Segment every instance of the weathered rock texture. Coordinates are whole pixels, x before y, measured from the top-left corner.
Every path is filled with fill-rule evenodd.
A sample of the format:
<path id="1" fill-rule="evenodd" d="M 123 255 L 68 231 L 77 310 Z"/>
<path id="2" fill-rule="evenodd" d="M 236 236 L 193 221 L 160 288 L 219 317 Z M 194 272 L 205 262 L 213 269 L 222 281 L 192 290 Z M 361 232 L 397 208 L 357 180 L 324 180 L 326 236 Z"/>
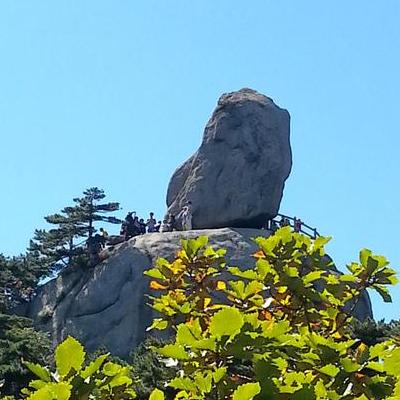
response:
<path id="1" fill-rule="evenodd" d="M 226 248 L 228 264 L 242 267 L 254 266 L 254 260 L 251 256 L 257 248 L 251 238 L 268 235 L 268 231 L 251 229 L 224 229 L 162 233 L 153 233 L 134 238 L 116 247 L 108 259 L 90 270 L 68 269 L 64 270 L 59 277 L 41 287 L 37 296 L 29 306 L 27 314 L 34 319 L 36 325 L 50 332 L 54 343 L 58 343 L 68 335 L 72 335 L 80 339 L 90 352 L 104 345 L 115 355 L 126 357 L 133 348 L 143 340 L 147 329 L 155 315 L 150 307 L 146 305 L 147 299 L 149 279 L 143 275 L 143 271 L 149 268 L 159 256 L 172 260 L 180 246 L 180 238 L 185 237 L 191 238 L 207 234 L 212 245 Z M 369 298 L 366 296 L 358 305 L 355 314 L 362 319 L 372 314 Z"/>
<path id="2" fill-rule="evenodd" d="M 243 89 L 239 91 L 222 95 L 214 112 L 205 129 L 202 143 L 196 153 L 174 172 L 168 187 L 167 198 L 168 212 L 177 215 L 188 200 L 192 202 L 194 228 L 243 227 L 258 228 L 264 225 L 268 218 L 276 216 L 283 193 L 284 183 L 290 173 L 292 162 L 291 151 L 289 139 L 290 117 L 287 111 L 278 107 L 271 99 L 251 89 Z"/>

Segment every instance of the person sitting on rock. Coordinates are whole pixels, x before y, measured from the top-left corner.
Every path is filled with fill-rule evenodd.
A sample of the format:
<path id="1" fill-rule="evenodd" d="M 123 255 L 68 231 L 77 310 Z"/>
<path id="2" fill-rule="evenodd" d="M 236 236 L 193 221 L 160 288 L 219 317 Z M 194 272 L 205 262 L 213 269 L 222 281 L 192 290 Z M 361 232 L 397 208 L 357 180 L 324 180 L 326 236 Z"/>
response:
<path id="1" fill-rule="evenodd" d="M 169 232 L 170 230 L 168 220 L 165 218 L 164 218 L 160 226 L 160 232 L 165 233 L 165 232 Z"/>
<path id="2" fill-rule="evenodd" d="M 93 266 L 97 265 L 100 261 L 100 259 L 99 254 L 102 249 L 102 239 L 101 235 L 97 234 L 95 236 L 89 237 L 86 243 L 88 251 L 89 257 L 89 266 Z"/>
<path id="3" fill-rule="evenodd" d="M 148 234 L 149 233 L 155 232 L 155 227 L 157 222 L 155 218 L 154 217 L 154 213 L 152 212 L 150 212 L 150 216 L 146 223 L 147 227 Z"/>
<path id="4" fill-rule="evenodd" d="M 103 228 L 102 227 L 98 230 L 100 231 L 101 243 L 103 248 L 104 248 L 106 244 L 109 237 L 109 235 L 107 231 Z"/>
<path id="5" fill-rule="evenodd" d="M 175 230 L 176 228 L 176 220 L 174 215 L 173 214 L 169 214 L 167 222 L 168 222 L 169 231 L 171 232 Z"/>
<path id="6" fill-rule="evenodd" d="M 159 220 L 154 227 L 154 232 L 160 232 L 161 224 L 162 224 L 161 220 Z"/>

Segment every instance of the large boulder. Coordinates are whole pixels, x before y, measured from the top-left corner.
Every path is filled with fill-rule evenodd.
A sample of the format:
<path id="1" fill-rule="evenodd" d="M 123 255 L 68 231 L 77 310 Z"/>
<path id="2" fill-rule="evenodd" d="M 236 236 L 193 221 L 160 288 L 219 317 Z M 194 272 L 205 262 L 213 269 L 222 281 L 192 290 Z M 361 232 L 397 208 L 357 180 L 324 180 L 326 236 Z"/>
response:
<path id="1" fill-rule="evenodd" d="M 289 139 L 290 121 L 289 113 L 275 104 L 273 100 L 251 89 L 242 89 L 238 91 L 222 95 L 215 110 L 206 126 L 202 142 L 197 152 L 175 171 L 168 186 L 167 197 L 168 212 L 178 216 L 183 207 L 188 201 L 192 201 L 193 217 L 193 227 L 197 229 L 227 227 L 240 227 L 259 228 L 263 226 L 268 218 L 275 217 L 278 211 L 283 192 L 284 184 L 291 170 L 292 158 Z"/>
<path id="2" fill-rule="evenodd" d="M 115 247 L 106 260 L 95 267 L 87 270 L 67 268 L 55 279 L 42 286 L 37 295 L 28 306 L 27 315 L 34 319 L 35 325 L 50 332 L 54 344 L 60 343 L 67 335 L 73 335 L 83 342 L 89 352 L 101 347 L 105 347 L 114 354 L 123 357 L 128 356 L 129 352 L 145 338 L 146 329 L 156 315 L 147 304 L 148 300 L 146 295 L 150 294 L 148 278 L 143 275 L 144 270 L 150 268 L 159 256 L 172 260 L 180 246 L 180 238 L 192 238 L 202 235 L 208 236 L 211 246 L 227 248 L 227 264 L 244 268 L 253 266 L 255 261 L 252 254 L 258 249 L 251 238 L 270 235 L 268 231 L 252 229 L 238 229 L 225 228 L 212 230 L 160 233 L 154 233 L 136 237 Z M 366 294 L 357 305 L 355 314 L 360 320 L 372 315 L 371 304 Z"/>
<path id="3" fill-rule="evenodd" d="M 142 341 L 148 327 L 155 315 L 148 305 L 149 279 L 143 275 L 144 270 L 150 268 L 159 256 L 172 260 L 180 246 L 181 237 L 192 238 L 202 235 L 207 235 L 211 245 L 226 248 L 232 265 L 244 266 L 254 262 L 251 255 L 257 248 L 250 238 L 266 234 L 266 232 L 252 229 L 227 229 L 181 232 L 153 233 L 136 237 L 115 247 L 107 259 L 92 269 L 67 268 L 55 279 L 40 287 L 37 295 L 29 305 L 27 313 L 39 328 L 49 331 L 55 345 L 69 335 L 77 337 L 90 352 L 100 347 L 106 347 L 115 355 L 126 357 L 132 349 Z"/>

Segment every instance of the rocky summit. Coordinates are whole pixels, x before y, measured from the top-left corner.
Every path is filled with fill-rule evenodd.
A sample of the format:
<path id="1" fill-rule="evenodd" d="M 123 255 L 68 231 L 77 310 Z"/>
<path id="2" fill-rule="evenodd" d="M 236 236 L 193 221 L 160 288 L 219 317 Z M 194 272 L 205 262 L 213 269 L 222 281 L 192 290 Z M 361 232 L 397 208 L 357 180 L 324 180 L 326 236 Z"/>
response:
<path id="1" fill-rule="evenodd" d="M 50 332 L 55 345 L 69 335 L 77 337 L 90 352 L 100 347 L 105 347 L 114 354 L 125 357 L 138 344 L 143 340 L 146 330 L 156 315 L 148 305 L 146 295 L 150 294 L 149 279 L 142 273 L 152 266 L 159 256 L 172 260 L 180 246 L 180 238 L 193 238 L 203 235 L 209 236 L 209 243 L 217 248 L 222 247 L 227 249 L 228 259 L 231 264 L 237 266 L 254 265 L 251 255 L 257 247 L 250 238 L 268 234 L 267 231 L 248 229 L 225 229 L 182 232 L 153 233 L 135 237 L 115 247 L 106 260 L 92 269 L 67 268 L 55 279 L 42 286 L 34 299 L 29 305 L 28 316 L 34 319 L 37 326 Z"/>
<path id="2" fill-rule="evenodd" d="M 217 106 L 205 128 L 203 139 L 199 149 L 181 166 L 174 173 L 169 183 L 167 194 L 167 202 L 168 212 L 179 217 L 180 210 L 190 200 L 192 204 L 193 227 L 198 229 L 228 227 L 238 227 L 259 228 L 263 226 L 268 218 L 275 217 L 278 211 L 283 192 L 284 184 L 291 170 L 292 158 L 289 138 L 290 126 L 290 117 L 287 111 L 279 107 L 269 98 L 251 89 L 242 89 L 221 96 Z"/>

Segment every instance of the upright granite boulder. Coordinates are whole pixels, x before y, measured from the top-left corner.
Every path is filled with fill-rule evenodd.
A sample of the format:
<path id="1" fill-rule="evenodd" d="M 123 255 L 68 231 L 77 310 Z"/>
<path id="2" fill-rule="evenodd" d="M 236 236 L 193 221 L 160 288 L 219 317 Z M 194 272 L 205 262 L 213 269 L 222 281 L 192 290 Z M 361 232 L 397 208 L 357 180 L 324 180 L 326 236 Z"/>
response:
<path id="1" fill-rule="evenodd" d="M 205 129 L 202 143 L 196 153 L 174 172 L 168 187 L 167 198 L 168 212 L 178 216 L 182 208 L 190 200 L 192 204 L 193 216 L 193 227 L 198 229 L 228 227 L 260 228 L 269 219 L 277 215 L 283 192 L 284 184 L 291 170 L 292 158 L 289 139 L 290 123 L 289 113 L 275 104 L 273 100 L 251 89 L 242 89 L 238 91 L 222 95 L 214 112 Z"/>

